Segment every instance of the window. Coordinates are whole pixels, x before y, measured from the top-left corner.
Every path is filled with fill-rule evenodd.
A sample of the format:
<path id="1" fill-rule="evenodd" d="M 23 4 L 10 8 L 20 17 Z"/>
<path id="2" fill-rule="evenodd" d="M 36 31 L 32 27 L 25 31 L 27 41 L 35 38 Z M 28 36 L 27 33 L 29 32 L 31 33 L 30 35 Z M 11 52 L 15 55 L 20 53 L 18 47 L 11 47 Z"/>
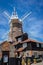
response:
<path id="1" fill-rule="evenodd" d="M 35 58 L 39 57 L 38 56 L 37 52 L 34 52 L 34 53 Z"/>
<path id="2" fill-rule="evenodd" d="M 43 48 L 43 44 L 41 44 L 42 49 Z"/>
<path id="3" fill-rule="evenodd" d="M 37 43 L 37 47 L 39 47 L 39 43 Z"/>
<path id="4" fill-rule="evenodd" d="M 23 28 L 18 28 L 19 31 L 23 30 L 21 29 Z"/>
<path id="5" fill-rule="evenodd" d="M 15 27 L 18 25 L 15 23 L 12 24 L 14 28 Z"/>
<path id="6" fill-rule="evenodd" d="M 18 42 L 21 42 L 21 38 L 18 38 Z"/>
<path id="7" fill-rule="evenodd" d="M 8 56 L 6 55 L 4 55 L 3 60 L 4 63 L 8 62 Z"/>
<path id="8" fill-rule="evenodd" d="M 27 47 L 27 43 L 23 43 L 23 48 L 26 48 Z"/>
<path id="9" fill-rule="evenodd" d="M 19 28 L 23 26 L 19 23 L 13 23 L 13 25 L 12 23 L 13 27 L 18 27 Z"/>

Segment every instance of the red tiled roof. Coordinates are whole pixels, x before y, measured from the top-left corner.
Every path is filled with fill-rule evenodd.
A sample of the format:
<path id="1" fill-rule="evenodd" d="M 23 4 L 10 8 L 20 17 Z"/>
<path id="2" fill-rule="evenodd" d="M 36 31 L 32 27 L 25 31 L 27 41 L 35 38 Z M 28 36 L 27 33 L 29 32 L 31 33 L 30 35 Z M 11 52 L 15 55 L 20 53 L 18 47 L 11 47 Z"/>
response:
<path id="1" fill-rule="evenodd" d="M 31 40 L 31 42 L 42 43 L 43 43 L 43 42 L 40 42 L 36 40 Z"/>
<path id="2" fill-rule="evenodd" d="M 30 39 L 27 39 L 22 42 L 26 43 L 24 42 L 30 42 Z"/>
<path id="3" fill-rule="evenodd" d="M 25 42 L 23 43 L 28 42 L 34 42 L 39 43 L 43 43 L 43 42 L 35 41 L 37 40 L 28 39 L 22 42 Z"/>
<path id="4" fill-rule="evenodd" d="M 27 40 L 19 42 L 16 42 L 11 45 L 14 45 L 21 44 L 26 42 L 30 42 L 30 39 L 27 39 Z"/>
<path id="5" fill-rule="evenodd" d="M 19 42 L 13 43 L 12 45 L 22 44 L 26 42 L 32 42 L 41 43 L 43 42 L 39 42 L 35 40 L 30 39 L 26 39 L 26 40 Z"/>

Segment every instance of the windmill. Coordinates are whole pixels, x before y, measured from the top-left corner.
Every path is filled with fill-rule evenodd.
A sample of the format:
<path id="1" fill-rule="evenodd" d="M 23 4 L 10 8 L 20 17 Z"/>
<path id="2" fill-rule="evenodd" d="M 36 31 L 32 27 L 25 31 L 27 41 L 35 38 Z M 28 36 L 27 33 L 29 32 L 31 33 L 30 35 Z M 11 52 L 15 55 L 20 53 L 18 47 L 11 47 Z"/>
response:
<path id="1" fill-rule="evenodd" d="M 32 12 L 28 12 L 27 14 L 26 12 L 20 20 L 23 21 L 29 16 L 30 16 Z M 4 13 L 4 14 L 8 17 L 9 21 L 10 24 L 11 17 L 5 10 Z M 7 37 L 5 36 L 8 35 L 9 31 L 7 31 L 2 38 L 3 38 Z M 15 12 L 15 8 L 14 7 L 14 12 Z M 16 15 L 14 14 L 16 13 L 11 13 L 13 14 Z M 14 17 L 13 15 L 11 16 Z M 17 15 L 16 16 L 17 18 Z"/>

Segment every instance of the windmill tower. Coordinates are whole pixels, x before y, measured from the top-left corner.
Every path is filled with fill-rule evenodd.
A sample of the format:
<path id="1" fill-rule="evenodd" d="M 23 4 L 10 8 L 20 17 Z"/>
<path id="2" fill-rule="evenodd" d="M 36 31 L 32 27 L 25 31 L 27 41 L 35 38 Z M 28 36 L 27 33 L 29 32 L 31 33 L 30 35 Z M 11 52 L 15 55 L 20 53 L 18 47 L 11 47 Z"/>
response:
<path id="1" fill-rule="evenodd" d="M 14 12 L 13 12 L 11 17 L 10 20 L 10 29 L 9 36 L 9 40 L 16 41 L 16 37 L 22 35 L 23 34 L 22 27 L 22 23 L 20 19 L 19 19 L 16 11 L 15 10 L 14 8 Z"/>
<path id="2" fill-rule="evenodd" d="M 8 35 L 8 41 L 16 41 L 16 37 L 17 37 L 23 34 L 23 29 L 22 29 L 22 21 L 24 21 L 29 15 L 31 15 L 32 12 L 30 11 L 30 12 L 24 14 L 23 17 L 20 19 L 19 19 L 16 11 L 14 7 L 14 12 L 12 13 L 12 16 L 10 16 L 6 11 L 4 13 L 8 18 L 9 19 L 9 23 L 10 23 L 10 29 L 9 32 L 8 31 L 4 34 L 3 38 L 5 38 L 7 34 Z M 9 34 L 8 34 L 9 33 Z"/>

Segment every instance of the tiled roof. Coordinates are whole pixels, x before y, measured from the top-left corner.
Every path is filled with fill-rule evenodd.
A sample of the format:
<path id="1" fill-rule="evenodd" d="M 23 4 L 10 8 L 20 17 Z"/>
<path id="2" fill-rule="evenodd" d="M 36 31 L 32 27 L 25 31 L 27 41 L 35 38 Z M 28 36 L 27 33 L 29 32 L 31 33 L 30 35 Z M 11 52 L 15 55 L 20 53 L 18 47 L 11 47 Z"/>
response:
<path id="1" fill-rule="evenodd" d="M 35 41 L 37 40 L 28 39 L 22 42 L 34 42 L 39 43 L 43 43 L 43 42 Z"/>
<path id="2" fill-rule="evenodd" d="M 39 43 L 43 43 L 43 42 L 39 42 L 35 40 L 30 39 L 26 39 L 26 40 L 19 42 L 15 42 L 11 44 L 14 45 L 14 46 L 18 44 L 22 44 L 28 42 L 34 42 Z M 0 44 L 1 45 L 3 45 L 5 43 L 9 43 L 10 45 L 10 42 L 6 41 L 5 41 Z"/>
<path id="3" fill-rule="evenodd" d="M 28 39 L 25 40 L 20 42 L 13 43 L 12 45 L 14 45 L 14 46 L 18 44 L 22 44 L 28 42 L 32 42 L 41 43 L 43 42 L 37 42 L 39 41 Z"/>
<path id="4" fill-rule="evenodd" d="M 6 43 L 7 43 L 11 44 L 7 41 L 5 41 L 0 44 L 1 45 L 2 45 Z"/>

